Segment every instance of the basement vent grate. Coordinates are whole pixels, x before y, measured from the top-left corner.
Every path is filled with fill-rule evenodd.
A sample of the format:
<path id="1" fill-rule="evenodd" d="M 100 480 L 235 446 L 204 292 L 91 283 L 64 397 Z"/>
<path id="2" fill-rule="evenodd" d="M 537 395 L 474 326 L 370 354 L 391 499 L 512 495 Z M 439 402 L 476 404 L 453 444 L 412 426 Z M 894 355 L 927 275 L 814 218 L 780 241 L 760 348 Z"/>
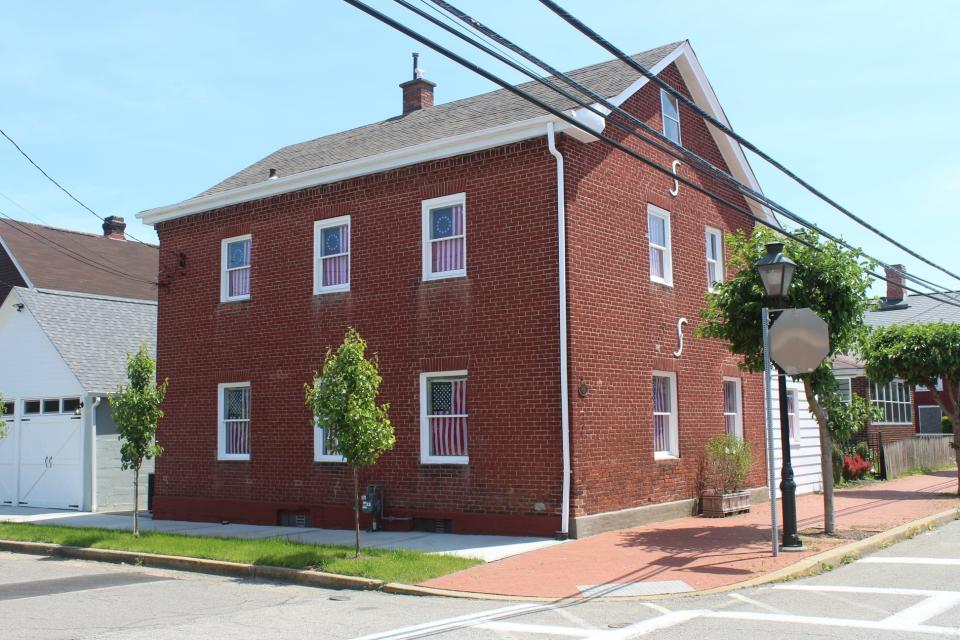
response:
<path id="1" fill-rule="evenodd" d="M 310 523 L 308 513 L 304 511 L 280 511 L 278 514 L 278 525 L 283 526 L 305 528 L 310 526 Z"/>
<path id="2" fill-rule="evenodd" d="M 414 518 L 413 526 L 414 530 L 418 531 L 436 533 L 453 533 L 452 519 L 418 518 Z"/>

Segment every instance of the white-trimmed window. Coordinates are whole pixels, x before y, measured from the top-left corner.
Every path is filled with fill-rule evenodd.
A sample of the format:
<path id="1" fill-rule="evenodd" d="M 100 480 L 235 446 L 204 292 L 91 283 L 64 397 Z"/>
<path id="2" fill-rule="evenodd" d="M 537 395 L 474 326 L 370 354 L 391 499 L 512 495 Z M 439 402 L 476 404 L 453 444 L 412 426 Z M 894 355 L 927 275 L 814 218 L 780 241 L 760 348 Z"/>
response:
<path id="1" fill-rule="evenodd" d="M 873 424 L 913 424 L 912 399 L 910 387 L 903 382 L 895 379 L 889 383 L 881 385 L 871 381 L 871 402 L 883 412 L 883 419 Z"/>
<path id="2" fill-rule="evenodd" d="M 837 390 L 840 396 L 841 401 L 846 404 L 850 404 L 852 400 L 852 378 L 836 377 Z"/>
<path id="3" fill-rule="evenodd" d="M 2 418 L 8 419 L 12 419 L 16 412 L 16 402 L 5 402 L 3 406 L 4 410 Z"/>
<path id="4" fill-rule="evenodd" d="M 942 428 L 942 422 L 943 414 L 941 408 L 937 405 L 920 405 L 917 407 L 918 413 L 918 424 L 919 430 L 918 435 L 923 436 L 938 436 L 943 435 Z"/>
<path id="5" fill-rule="evenodd" d="M 715 292 L 717 283 L 723 282 L 724 278 L 723 249 L 723 233 L 718 229 L 707 227 L 705 232 L 706 250 L 707 278 L 707 287 L 709 292 Z"/>
<path id="6" fill-rule="evenodd" d="M 218 408 L 218 460 L 249 460 L 251 448 L 250 408 L 251 390 L 249 381 L 236 383 L 225 383 L 218 385 Z"/>
<path id="7" fill-rule="evenodd" d="M 671 95 L 662 88 L 660 93 L 661 103 L 663 131 L 664 136 L 676 144 L 681 144 L 681 140 L 679 110 L 677 98 Z"/>
<path id="8" fill-rule="evenodd" d="M 728 377 L 723 377 L 723 409 L 725 429 L 727 434 L 743 438 L 742 384 L 740 378 Z"/>
<path id="9" fill-rule="evenodd" d="M 318 426 L 316 420 L 313 424 L 314 440 L 314 461 L 323 462 L 345 462 L 345 458 L 336 450 L 337 441 L 333 434 Z"/>
<path id="10" fill-rule="evenodd" d="M 654 371 L 652 377 L 653 420 L 654 434 L 654 452 L 655 458 L 670 458 L 679 457 L 676 374 L 672 372 L 660 372 Z"/>
<path id="11" fill-rule="evenodd" d="M 221 302 L 229 302 L 249 299 L 251 290 L 251 261 L 252 239 L 250 234 L 221 240 Z"/>
<path id="12" fill-rule="evenodd" d="M 335 218 L 316 221 L 314 227 L 314 293 L 318 294 L 350 290 L 350 258 L 351 226 L 350 215 Z"/>
<path id="13" fill-rule="evenodd" d="M 798 392 L 795 390 L 787 390 L 787 397 L 788 426 L 789 430 L 790 438 L 793 441 L 799 441 L 799 413 Z"/>
<path id="14" fill-rule="evenodd" d="M 421 430 L 421 462 L 425 464 L 469 464 L 468 449 L 467 370 L 425 373 L 420 374 Z"/>
<path id="15" fill-rule="evenodd" d="M 648 203 L 648 232 L 650 275 L 652 281 L 672 286 L 672 259 L 670 217 L 670 212 Z"/>
<path id="16" fill-rule="evenodd" d="M 467 246 L 466 241 L 466 197 L 464 192 L 452 195 L 422 201 L 422 280 L 434 280 L 466 275 Z"/>

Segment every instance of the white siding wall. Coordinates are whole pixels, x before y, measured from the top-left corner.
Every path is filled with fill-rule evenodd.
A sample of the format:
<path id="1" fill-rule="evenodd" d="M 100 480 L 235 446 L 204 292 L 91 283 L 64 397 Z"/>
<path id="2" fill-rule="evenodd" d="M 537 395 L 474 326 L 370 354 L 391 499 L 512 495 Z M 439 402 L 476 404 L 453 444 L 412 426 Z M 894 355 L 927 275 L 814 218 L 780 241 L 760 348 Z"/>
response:
<path id="1" fill-rule="evenodd" d="M 798 495 L 822 490 L 822 479 L 820 465 L 820 442 L 818 425 L 810 411 L 802 383 L 788 380 L 788 390 L 795 392 L 797 396 L 798 422 L 798 439 L 791 442 L 791 458 Z M 777 488 L 779 493 L 780 473 L 782 466 L 778 394 L 777 379 L 772 376 L 773 392 L 772 405 L 773 411 L 775 462 Z"/>

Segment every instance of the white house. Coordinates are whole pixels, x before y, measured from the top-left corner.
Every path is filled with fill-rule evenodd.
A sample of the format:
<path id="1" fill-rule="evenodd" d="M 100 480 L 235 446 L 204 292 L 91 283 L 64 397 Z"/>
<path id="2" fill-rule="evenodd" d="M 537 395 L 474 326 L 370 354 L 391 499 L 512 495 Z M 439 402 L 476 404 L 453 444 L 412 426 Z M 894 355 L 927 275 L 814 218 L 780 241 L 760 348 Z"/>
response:
<path id="1" fill-rule="evenodd" d="M 110 411 L 108 397 L 126 377 L 126 357 L 144 344 L 155 354 L 156 301 L 15 286 L 0 306 L 0 391 L 6 404 L 6 436 L 0 440 L 0 505 L 97 511 L 130 510 L 133 503 L 133 474 L 120 469 L 120 445 Z M 152 471 L 152 461 L 143 470 Z"/>
<path id="2" fill-rule="evenodd" d="M 796 382 L 788 379 L 788 407 L 791 438 L 791 458 L 798 495 L 822 490 L 822 478 L 820 462 L 820 441 L 818 424 L 809 409 L 808 401 L 801 382 Z M 780 411 L 776 377 L 772 377 L 773 391 L 772 403 L 774 436 L 774 460 L 778 493 L 782 466 L 782 455 L 780 431 Z"/>

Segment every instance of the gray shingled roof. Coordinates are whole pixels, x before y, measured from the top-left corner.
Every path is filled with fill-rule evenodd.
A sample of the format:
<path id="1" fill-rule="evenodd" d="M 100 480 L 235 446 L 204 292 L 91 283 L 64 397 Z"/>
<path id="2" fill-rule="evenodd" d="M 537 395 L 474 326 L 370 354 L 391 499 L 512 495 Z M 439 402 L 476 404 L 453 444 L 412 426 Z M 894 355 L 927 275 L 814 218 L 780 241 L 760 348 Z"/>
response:
<path id="1" fill-rule="evenodd" d="M 909 323 L 939 322 L 960 323 L 960 307 L 953 306 L 960 303 L 960 292 L 952 292 L 947 294 L 907 295 L 900 304 L 892 305 L 888 308 L 869 312 L 865 314 L 865 323 L 873 327 Z"/>
<path id="2" fill-rule="evenodd" d="M 154 356 L 156 352 L 156 326 L 157 304 L 153 301 L 118 298 L 79 293 L 16 287 L 14 291 L 29 310 L 57 349 L 86 392 L 96 394 L 105 394 L 115 392 L 119 383 L 126 381 L 126 355 L 135 353 L 144 342 Z"/>
<path id="3" fill-rule="evenodd" d="M 547 113 L 526 100 L 503 89 L 439 105 L 357 128 L 285 147 L 201 193 L 198 197 L 249 185 L 267 180 L 271 168 L 286 176 L 446 138 L 536 118 Z M 621 61 L 613 60 L 571 71 L 569 75 L 602 96 L 611 97 L 618 95 L 641 75 Z M 573 109 L 579 105 L 532 80 L 518 86 L 559 110 Z M 653 67 L 683 42 L 676 42 L 632 56 L 634 60 L 648 68 Z"/>

